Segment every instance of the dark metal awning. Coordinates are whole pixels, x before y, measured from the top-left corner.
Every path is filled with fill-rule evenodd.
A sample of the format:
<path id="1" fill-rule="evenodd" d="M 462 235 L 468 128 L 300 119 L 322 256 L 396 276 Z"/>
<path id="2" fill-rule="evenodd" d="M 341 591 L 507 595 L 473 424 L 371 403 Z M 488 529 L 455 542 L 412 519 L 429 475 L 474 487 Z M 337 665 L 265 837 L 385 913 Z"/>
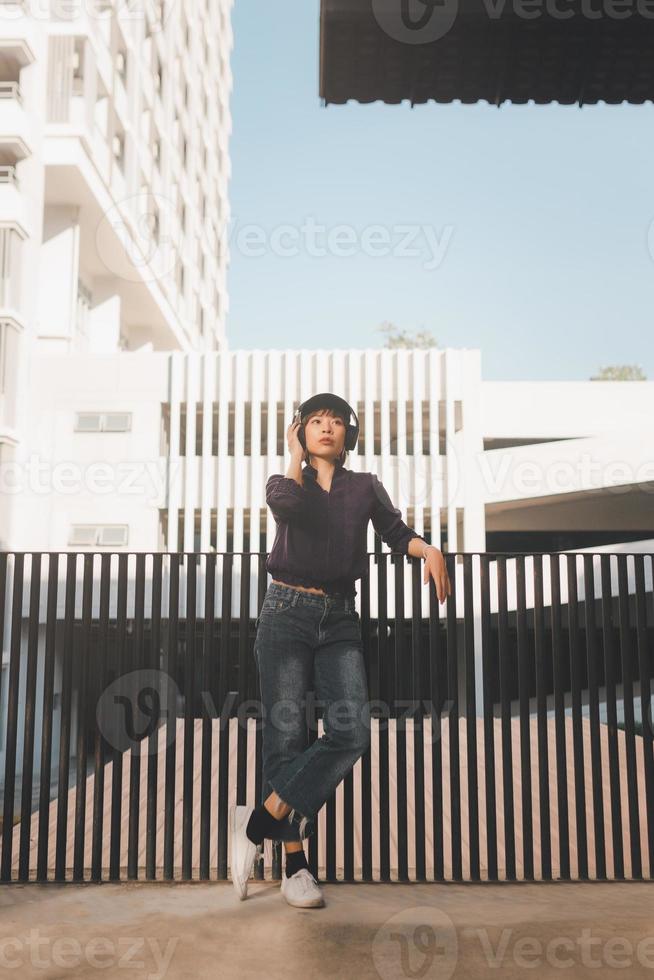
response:
<path id="1" fill-rule="evenodd" d="M 320 51 L 320 97 L 328 104 L 348 101 L 398 103 L 452 102 L 500 104 L 505 101 L 566 104 L 623 103 L 639 104 L 654 100 L 654 0 L 321 0 Z"/>

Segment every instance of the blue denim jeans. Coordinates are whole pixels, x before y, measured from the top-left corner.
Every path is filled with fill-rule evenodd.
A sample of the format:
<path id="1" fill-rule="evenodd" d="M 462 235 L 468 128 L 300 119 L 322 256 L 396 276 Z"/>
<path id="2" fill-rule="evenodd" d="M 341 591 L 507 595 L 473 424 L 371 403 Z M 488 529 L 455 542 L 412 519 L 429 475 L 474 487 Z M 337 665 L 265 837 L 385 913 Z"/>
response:
<path id="1" fill-rule="evenodd" d="M 271 581 L 268 587 L 257 623 L 254 651 L 259 673 L 262 725 L 262 804 L 273 790 L 291 809 L 276 840 L 302 840 L 314 833 L 316 814 L 370 744 L 369 702 L 359 617 L 352 599 L 337 595 L 317 595 Z M 307 693 L 313 691 L 322 710 L 324 734 L 309 745 Z"/>

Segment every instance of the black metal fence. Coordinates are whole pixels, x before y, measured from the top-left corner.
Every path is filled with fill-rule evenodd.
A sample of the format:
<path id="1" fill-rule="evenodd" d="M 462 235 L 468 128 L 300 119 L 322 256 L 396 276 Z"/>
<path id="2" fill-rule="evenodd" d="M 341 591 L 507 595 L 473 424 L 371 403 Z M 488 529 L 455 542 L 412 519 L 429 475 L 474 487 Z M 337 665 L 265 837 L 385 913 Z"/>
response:
<path id="1" fill-rule="evenodd" d="M 424 586 L 422 562 L 402 555 L 374 552 L 357 591 L 371 706 L 372 745 L 321 810 L 316 832 L 307 843 L 310 868 L 325 880 L 651 879 L 654 868 L 654 767 L 650 681 L 654 648 L 653 557 L 648 554 L 446 554 L 453 593 L 441 607 L 432 582 Z M 267 586 L 264 554 L 64 553 L 0 553 L 0 638 L 4 637 L 0 695 L 0 776 L 3 786 L 0 881 L 228 878 L 228 804 L 260 801 L 261 751 L 256 664 L 252 653 L 256 616 Z M 318 705 L 308 721 L 310 739 L 320 737 Z M 280 875 L 281 846 L 273 846 L 271 874 Z"/>

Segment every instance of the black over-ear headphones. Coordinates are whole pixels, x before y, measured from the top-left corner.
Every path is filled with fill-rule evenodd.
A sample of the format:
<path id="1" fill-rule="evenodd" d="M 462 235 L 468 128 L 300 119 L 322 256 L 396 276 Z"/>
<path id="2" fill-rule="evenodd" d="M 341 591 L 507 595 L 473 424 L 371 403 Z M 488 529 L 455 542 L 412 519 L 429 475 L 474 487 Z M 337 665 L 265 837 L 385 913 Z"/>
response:
<path id="1" fill-rule="evenodd" d="M 355 420 L 354 424 L 347 422 L 344 448 L 351 451 L 355 448 L 359 433 L 359 421 L 355 411 L 346 401 L 338 396 L 328 392 L 324 392 L 315 395 L 301 403 L 295 411 L 293 421 L 301 421 L 302 417 L 316 410 L 323 408 L 328 408 L 348 419 L 353 416 Z M 301 425 L 298 430 L 298 441 L 306 451 L 306 443 L 304 430 Z"/>

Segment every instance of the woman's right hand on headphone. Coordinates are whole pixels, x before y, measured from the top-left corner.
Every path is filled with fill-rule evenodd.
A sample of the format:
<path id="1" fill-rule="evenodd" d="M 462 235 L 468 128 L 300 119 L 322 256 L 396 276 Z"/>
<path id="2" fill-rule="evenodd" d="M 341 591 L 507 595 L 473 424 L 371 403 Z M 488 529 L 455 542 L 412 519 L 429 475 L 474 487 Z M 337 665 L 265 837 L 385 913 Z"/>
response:
<path id="1" fill-rule="evenodd" d="M 299 441 L 298 434 L 300 423 L 299 421 L 294 421 L 288 426 L 287 433 L 287 441 L 290 454 L 292 459 L 302 461 L 304 453 L 304 449 Z"/>

